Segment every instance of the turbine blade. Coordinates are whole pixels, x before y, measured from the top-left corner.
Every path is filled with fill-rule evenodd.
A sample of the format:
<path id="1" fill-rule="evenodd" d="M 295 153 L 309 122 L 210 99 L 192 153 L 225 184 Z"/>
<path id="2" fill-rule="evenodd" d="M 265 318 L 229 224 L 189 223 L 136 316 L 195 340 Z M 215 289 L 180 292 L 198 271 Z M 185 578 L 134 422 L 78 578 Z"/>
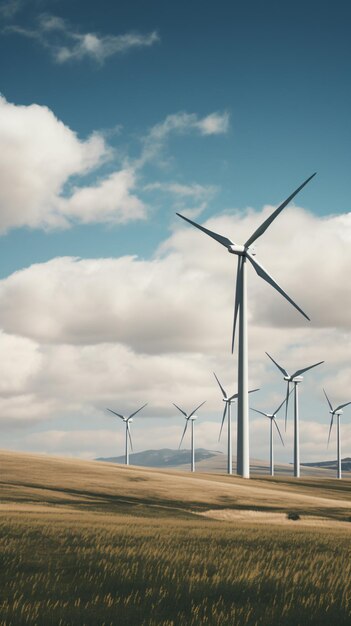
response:
<path id="1" fill-rule="evenodd" d="M 129 439 L 132 452 L 133 452 L 132 437 L 131 439 L 130 426 L 128 420 L 127 423 L 127 430 Z"/>
<path id="2" fill-rule="evenodd" d="M 217 376 L 215 372 L 213 372 L 214 375 L 221 390 L 224 398 L 227 399 L 227 395 Z"/>
<path id="3" fill-rule="evenodd" d="M 237 318 L 239 310 L 240 304 L 241 282 L 241 275 L 242 259 L 239 255 L 238 260 L 237 266 L 236 287 L 235 291 L 234 314 L 233 322 L 232 341 L 232 355 L 234 351 L 235 334 Z"/>
<path id="4" fill-rule="evenodd" d="M 146 403 L 136 411 L 129 415 L 128 420 L 130 419 L 143 409 L 148 403 Z"/>
<path id="5" fill-rule="evenodd" d="M 351 404 L 351 400 L 350 402 L 345 403 L 338 406 L 335 410 L 337 411 Z"/>
<path id="6" fill-rule="evenodd" d="M 124 416 L 115 412 L 116 411 L 110 410 L 112 409 L 107 408 L 108 412 L 109 410 L 110 412 L 124 420 Z"/>
<path id="7" fill-rule="evenodd" d="M 200 225 L 179 213 L 175 213 L 184 220 L 188 222 L 208 235 L 214 239 L 227 248 L 230 246 L 235 245 L 230 239 L 212 231 Z"/>
<path id="8" fill-rule="evenodd" d="M 267 351 L 266 354 L 270 359 L 276 366 L 281 372 L 283 375 L 289 377 L 289 376 L 288 372 L 273 359 L 268 353 Z"/>
<path id="9" fill-rule="evenodd" d="M 191 412 L 188 417 L 190 419 L 201 406 L 203 406 L 203 403 L 204 405 L 206 401 L 204 401 Z"/>
<path id="10" fill-rule="evenodd" d="M 235 394 L 233 394 L 228 400 L 230 401 L 237 398 L 239 394 L 237 393 Z M 260 388 L 256 388 L 258 389 L 250 390 L 248 391 L 249 395 L 251 393 L 253 393 L 260 390 Z"/>
<path id="11" fill-rule="evenodd" d="M 185 411 L 183 410 L 178 406 L 174 403 L 173 404 L 187 419 L 187 415 Z"/>
<path id="12" fill-rule="evenodd" d="M 298 370 L 290 377 L 293 378 L 296 376 L 300 376 L 303 373 L 323 363 L 324 363 L 324 361 L 320 361 L 322 362 L 319 362 L 310 366 Z"/>
<path id="13" fill-rule="evenodd" d="M 253 266 L 255 270 L 258 275 L 272 286 L 303 315 L 306 319 L 310 321 L 310 319 L 304 312 L 288 295 L 278 284 L 268 273 L 261 264 L 260 264 L 252 257 L 250 253 L 246 252 L 247 257 Z"/>
<path id="14" fill-rule="evenodd" d="M 220 431 L 218 441 L 220 441 L 222 431 L 225 420 L 227 409 L 227 403 L 226 401 L 225 406 L 222 419 Z"/>
<path id="15" fill-rule="evenodd" d="M 333 408 L 324 388 L 323 387 L 323 391 L 326 398 L 331 411 L 333 411 Z"/>
<path id="16" fill-rule="evenodd" d="M 245 244 L 245 247 L 249 247 L 255 240 L 261 236 L 280 213 L 290 202 L 302 189 L 315 175 L 315 173 L 305 181 L 272 213 L 256 230 L 251 236 Z"/>
<path id="17" fill-rule="evenodd" d="M 287 387 L 286 402 L 285 419 L 285 431 L 286 433 L 287 426 L 288 408 L 289 399 L 290 395 L 290 383 L 291 382 L 287 381 Z M 292 388 L 291 392 L 293 390 Z"/>
<path id="18" fill-rule="evenodd" d="M 333 424 L 334 414 L 332 414 L 330 425 L 328 438 L 327 447 L 329 446 L 330 439 L 332 427 Z"/>
<path id="19" fill-rule="evenodd" d="M 263 412 L 259 410 L 254 409 L 253 407 L 250 407 L 250 410 L 254 411 L 266 417 L 270 417 L 269 416 L 268 414 Z"/>
<path id="20" fill-rule="evenodd" d="M 276 410 L 277 411 L 274 411 L 273 415 L 276 415 L 282 407 L 287 401 L 287 397 L 290 397 L 288 396 L 286 397 L 285 397 L 281 404 L 279 406 Z M 290 395 L 292 393 L 293 389 L 292 389 L 289 394 Z"/>
<path id="21" fill-rule="evenodd" d="M 234 394 L 228 398 L 228 401 L 231 402 L 233 400 L 238 398 L 239 394 L 240 393 L 236 393 Z"/>
<path id="22" fill-rule="evenodd" d="M 186 417 L 186 422 L 184 430 L 180 441 L 179 448 L 180 450 L 181 445 L 185 435 L 188 425 L 188 420 Z"/>
<path id="23" fill-rule="evenodd" d="M 273 417 L 273 421 L 275 425 L 277 430 L 283 446 L 285 447 L 285 445 L 279 428 L 277 423 L 275 419 Z"/>

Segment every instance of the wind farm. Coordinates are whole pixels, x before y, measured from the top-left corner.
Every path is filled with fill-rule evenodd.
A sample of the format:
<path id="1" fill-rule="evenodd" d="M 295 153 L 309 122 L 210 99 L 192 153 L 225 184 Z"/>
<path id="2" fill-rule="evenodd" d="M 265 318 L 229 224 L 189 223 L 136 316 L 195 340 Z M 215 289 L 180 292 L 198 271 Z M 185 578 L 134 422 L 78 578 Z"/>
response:
<path id="1" fill-rule="evenodd" d="M 218 2 L 100 1 L 0 0 L 0 434 L 0 626 L 351 626 L 351 299 L 350 112 L 351 4 L 319 2 Z"/>

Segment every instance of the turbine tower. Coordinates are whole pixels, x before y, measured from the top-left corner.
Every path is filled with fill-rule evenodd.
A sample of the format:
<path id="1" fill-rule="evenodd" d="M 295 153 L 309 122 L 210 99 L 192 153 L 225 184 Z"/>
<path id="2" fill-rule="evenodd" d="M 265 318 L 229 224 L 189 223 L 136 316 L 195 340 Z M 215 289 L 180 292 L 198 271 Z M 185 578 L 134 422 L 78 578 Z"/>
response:
<path id="1" fill-rule="evenodd" d="M 268 413 L 252 408 L 250 409 L 270 419 L 270 475 L 274 477 L 274 457 L 273 436 L 273 423 L 276 428 L 283 446 L 285 445 L 279 428 L 276 419 L 277 414 L 286 402 L 286 397 L 283 401 L 279 406 L 273 413 Z"/>
<path id="2" fill-rule="evenodd" d="M 148 404 L 146 403 L 136 411 L 131 414 L 127 417 L 114 411 L 108 408 L 106 409 L 121 419 L 122 419 L 125 424 L 125 465 L 129 465 L 129 442 L 132 452 L 133 450 L 131 435 L 130 430 L 130 425 L 133 420 L 132 418 Z"/>
<path id="3" fill-rule="evenodd" d="M 228 252 L 238 257 L 232 341 L 232 351 L 233 353 L 237 316 L 239 315 L 238 377 L 238 409 L 237 432 L 237 473 L 245 478 L 250 478 L 249 455 L 249 416 L 248 393 L 248 348 L 247 325 L 247 260 L 251 263 L 259 277 L 260 277 L 272 286 L 285 298 L 303 315 L 309 320 L 308 316 L 301 309 L 286 293 L 268 273 L 260 263 L 254 259 L 255 251 L 252 245 L 267 229 L 274 220 L 304 186 L 314 177 L 314 173 L 292 193 L 253 233 L 243 245 L 236 244 L 230 239 L 208 229 L 177 213 L 177 215 L 205 233 L 226 248 Z"/>
<path id="4" fill-rule="evenodd" d="M 196 414 L 195 416 L 196 411 L 207 401 L 204 401 L 198 406 L 189 414 L 188 414 L 182 409 L 174 403 L 173 404 L 185 417 L 186 422 L 184 430 L 180 441 L 179 448 L 180 449 L 183 440 L 188 426 L 191 421 L 191 472 L 195 472 L 195 439 L 194 426 L 194 422 L 197 418 Z"/>
<path id="5" fill-rule="evenodd" d="M 222 431 L 226 416 L 227 414 L 227 429 L 228 427 L 227 436 L 228 453 L 227 456 L 227 473 L 231 475 L 232 473 L 232 445 L 231 422 L 231 406 L 232 402 L 238 398 L 238 393 L 234 394 L 228 398 L 228 397 L 215 372 L 214 371 L 214 375 L 220 388 L 222 392 L 223 397 L 223 401 L 225 404 L 221 426 L 218 441 L 220 441 Z M 257 391 L 260 389 L 249 390 L 249 394 Z"/>
<path id="6" fill-rule="evenodd" d="M 299 414 L 298 391 L 298 385 L 303 379 L 302 374 L 307 371 L 325 362 L 321 361 L 317 363 L 298 370 L 291 375 L 281 366 L 266 352 L 267 355 L 270 359 L 282 373 L 285 381 L 287 381 L 286 407 L 285 418 L 285 431 L 286 429 L 288 410 L 288 404 L 290 393 L 290 383 L 293 383 L 294 388 L 294 477 L 300 477 L 300 460 L 299 437 Z"/>
<path id="7" fill-rule="evenodd" d="M 331 414 L 331 419 L 329 431 L 328 442 L 328 447 L 329 444 L 334 417 L 336 417 L 337 435 L 337 478 L 340 479 L 342 478 L 341 460 L 340 430 L 340 417 L 343 413 L 342 409 L 351 403 L 351 402 L 344 403 L 333 409 L 332 405 L 327 395 L 325 390 L 323 389 L 326 398 L 330 409 L 329 413 Z"/>

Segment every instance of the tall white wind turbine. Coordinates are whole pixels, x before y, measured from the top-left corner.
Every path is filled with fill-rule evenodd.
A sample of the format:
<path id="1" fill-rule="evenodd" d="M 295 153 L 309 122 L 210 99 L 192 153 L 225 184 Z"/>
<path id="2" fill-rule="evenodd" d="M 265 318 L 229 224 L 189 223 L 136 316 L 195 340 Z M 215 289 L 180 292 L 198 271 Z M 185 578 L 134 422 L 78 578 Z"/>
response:
<path id="1" fill-rule="evenodd" d="M 342 479 L 341 458 L 340 430 L 340 417 L 343 413 L 343 408 L 351 404 L 351 402 L 344 403 L 333 409 L 332 405 L 327 395 L 325 390 L 323 389 L 326 398 L 330 409 L 331 419 L 328 438 L 328 445 L 329 445 L 331 433 L 334 417 L 336 417 L 337 437 L 337 479 Z"/>
<path id="2" fill-rule="evenodd" d="M 195 439 L 194 426 L 194 422 L 197 418 L 196 414 L 195 416 L 196 411 L 207 401 L 204 401 L 198 406 L 189 414 L 188 414 L 182 409 L 174 403 L 172 404 L 184 415 L 186 422 L 185 427 L 180 441 L 179 448 L 180 449 L 182 443 L 187 429 L 190 421 L 191 423 L 191 472 L 195 472 Z"/>
<path id="3" fill-rule="evenodd" d="M 305 318 L 309 320 L 308 316 L 301 309 L 287 294 L 268 273 L 260 263 L 254 259 L 255 251 L 252 245 L 267 229 L 274 220 L 296 195 L 315 175 L 315 173 L 303 183 L 260 225 L 243 245 L 236 244 L 230 239 L 208 229 L 177 213 L 177 215 L 214 239 L 228 250 L 228 252 L 238 257 L 236 287 L 232 341 L 232 351 L 233 353 L 237 316 L 239 315 L 238 377 L 238 409 L 237 432 L 237 473 L 245 478 L 250 478 L 249 455 L 249 416 L 248 393 L 248 349 L 247 326 L 247 270 L 247 259 L 251 264 L 258 275 L 272 286 L 298 310 Z"/>
<path id="4" fill-rule="evenodd" d="M 252 410 L 270 419 L 270 475 L 273 476 L 274 474 L 274 456 L 273 435 L 273 424 L 274 424 L 278 433 L 283 446 L 285 445 L 278 425 L 276 419 L 277 414 L 286 402 L 286 397 L 283 401 L 279 406 L 273 413 L 267 413 L 250 407 Z"/>
<path id="5" fill-rule="evenodd" d="M 108 408 L 107 410 L 122 419 L 125 424 L 125 464 L 129 466 L 129 442 L 132 452 L 133 450 L 131 435 L 130 430 L 130 425 L 134 419 L 131 419 L 149 403 L 146 403 L 136 411 L 131 414 L 127 417 L 112 410 Z"/>
<path id="6" fill-rule="evenodd" d="M 298 385 L 303 379 L 302 374 L 311 369 L 325 362 L 321 361 L 317 363 L 298 370 L 291 375 L 281 366 L 266 352 L 267 355 L 270 359 L 282 373 L 285 381 L 287 381 L 286 405 L 285 420 L 285 429 L 286 429 L 288 410 L 288 404 L 290 393 L 290 383 L 293 383 L 294 388 L 294 477 L 300 477 L 300 459 L 299 436 L 299 413 L 298 390 Z"/>
<path id="7" fill-rule="evenodd" d="M 218 441 L 220 441 L 221 435 L 223 428 L 226 416 L 227 416 L 227 444 L 228 448 L 227 459 L 227 473 L 231 475 L 232 473 L 232 445 L 231 422 L 231 405 L 238 397 L 238 393 L 231 395 L 233 396 L 228 397 L 226 392 L 220 382 L 217 376 L 214 371 L 214 375 L 220 388 L 222 392 L 223 397 L 223 401 L 225 405 L 221 425 Z M 252 393 L 257 391 L 260 389 L 255 389 L 250 391 L 247 393 Z"/>

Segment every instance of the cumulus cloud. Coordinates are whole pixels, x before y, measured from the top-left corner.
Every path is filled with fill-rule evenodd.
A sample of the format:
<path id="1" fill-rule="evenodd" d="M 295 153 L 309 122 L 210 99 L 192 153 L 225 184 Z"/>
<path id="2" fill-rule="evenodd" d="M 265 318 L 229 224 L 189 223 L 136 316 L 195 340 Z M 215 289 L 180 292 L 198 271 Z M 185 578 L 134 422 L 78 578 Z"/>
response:
<path id="1" fill-rule="evenodd" d="M 116 154 L 108 145 L 102 133 L 94 132 L 86 139 L 82 140 L 47 107 L 35 104 L 26 106 L 12 104 L 0 95 L 0 140 L 3 148 L 0 158 L 0 232 L 5 233 L 8 229 L 24 226 L 47 229 L 70 227 L 74 223 L 94 223 L 123 224 L 129 221 L 146 219 L 148 207 L 139 195 L 144 192 L 156 191 L 166 193 L 178 199 L 174 206 L 191 210 L 193 215 L 198 214 L 204 209 L 216 190 L 214 186 L 208 185 L 155 182 L 143 186 L 139 183 L 144 165 L 152 159 L 157 159 L 170 132 L 188 132 L 205 122 L 207 118 L 200 119 L 195 115 L 182 114 L 182 123 L 176 116 L 171 116 L 151 130 L 144 142 L 140 158 L 116 165 Z M 103 167 L 108 162 L 111 171 L 108 175 Z M 185 199 L 190 206 L 184 204 Z"/>
<path id="2" fill-rule="evenodd" d="M 144 419 L 175 419 L 171 401 L 190 408 L 206 399 L 197 427 L 197 444 L 216 448 L 222 403 L 212 372 L 216 371 L 224 385 L 234 392 L 237 384 L 235 358 L 230 357 L 230 341 L 236 260 L 215 242 L 190 227 L 179 223 L 168 239 L 148 261 L 129 256 L 113 259 L 91 259 L 59 258 L 21 270 L 0 281 L 0 325 L 4 330 L 4 349 L 12 366 L 4 374 L 0 395 L 1 423 L 31 423 L 35 420 L 60 416 L 62 420 L 84 418 L 84 427 L 89 428 L 86 420 L 103 418 L 106 405 L 125 411 L 149 401 Z M 351 228 L 350 215 L 319 218 L 300 208 L 293 207 L 286 210 L 257 243 L 257 256 L 288 293 L 312 316 L 310 324 L 249 268 L 249 315 L 250 385 L 263 389 L 255 397 L 255 408 L 266 410 L 276 407 L 284 397 L 284 384 L 280 374 L 264 353 L 266 349 L 289 370 L 325 360 L 325 364 L 307 374 L 301 388 L 301 418 L 306 427 L 301 425 L 304 460 L 333 457 L 333 449 L 325 450 L 328 425 L 328 410 L 321 390 L 325 386 L 334 403 L 349 401 L 350 321 L 346 313 L 351 305 L 351 294 L 341 277 L 347 276 L 351 269 L 348 251 Z M 205 225 L 240 242 L 245 240 L 272 208 L 266 206 L 260 213 L 247 210 L 210 219 Z M 168 422 L 162 422 L 151 434 L 144 420 L 140 422 L 140 449 L 167 441 Z M 252 456 L 266 455 L 266 429 L 252 418 Z M 287 433 L 287 450 L 281 450 L 281 460 L 291 461 L 291 435 Z M 79 451 L 84 455 L 98 450 L 89 443 Z M 348 446 L 346 421 L 344 436 L 345 454 Z"/>
<path id="3" fill-rule="evenodd" d="M 7 31 L 36 40 L 49 51 L 56 62 L 61 64 L 71 61 L 81 61 L 87 57 L 102 65 L 106 59 L 117 54 L 124 54 L 134 49 L 150 47 L 160 40 L 156 30 L 146 34 L 130 32 L 115 36 L 111 35 L 101 35 L 92 32 L 80 33 L 72 29 L 66 20 L 52 15 L 41 15 L 36 28 L 31 29 L 15 25 L 8 27 Z"/>
<path id="4" fill-rule="evenodd" d="M 3 148 L 0 157 L 0 230 L 4 232 L 10 228 L 24 226 L 35 228 L 68 227 L 72 221 L 89 222 L 124 222 L 145 217 L 146 208 L 134 192 L 136 184 L 135 173 L 131 168 L 122 169 L 89 186 L 82 184 L 67 193 L 67 186 L 73 177 L 82 181 L 87 174 L 95 175 L 101 165 L 113 156 L 101 134 L 95 132 L 85 140 L 80 140 L 76 134 L 53 114 L 47 107 L 34 104 L 27 106 L 16 105 L 8 102 L 4 97 L 0 97 L 0 140 Z"/>
<path id="5" fill-rule="evenodd" d="M 0 282 L 0 322 L 6 331 L 44 342 L 82 344 L 105 342 L 122 342 L 141 352 L 200 351 L 206 336 L 206 351 L 216 351 L 229 340 L 236 258 L 228 255 L 225 249 L 193 228 L 180 225 L 160 248 L 154 258 L 148 261 L 129 256 L 113 259 L 90 259 L 59 258 L 18 271 Z M 257 277 L 253 269 L 249 267 L 249 313 L 252 332 L 259 334 L 263 328 L 279 328 L 294 342 L 298 334 L 304 338 L 317 331 L 338 328 L 339 332 L 350 329 L 351 294 L 339 276 L 347 276 L 351 269 L 348 248 L 351 235 L 351 218 L 340 221 L 338 217 L 318 218 L 301 209 L 295 208 L 287 211 L 262 239 L 262 247 L 257 246 L 258 257 L 282 286 L 311 316 L 311 325 L 268 284 Z M 235 239 L 241 242 L 268 213 L 266 207 L 260 215 L 250 211 L 234 216 L 225 215 L 205 222 L 206 226 L 218 232 L 230 235 L 235 232 Z M 329 248 L 328 255 L 321 253 L 330 241 L 331 232 L 336 245 Z"/>

